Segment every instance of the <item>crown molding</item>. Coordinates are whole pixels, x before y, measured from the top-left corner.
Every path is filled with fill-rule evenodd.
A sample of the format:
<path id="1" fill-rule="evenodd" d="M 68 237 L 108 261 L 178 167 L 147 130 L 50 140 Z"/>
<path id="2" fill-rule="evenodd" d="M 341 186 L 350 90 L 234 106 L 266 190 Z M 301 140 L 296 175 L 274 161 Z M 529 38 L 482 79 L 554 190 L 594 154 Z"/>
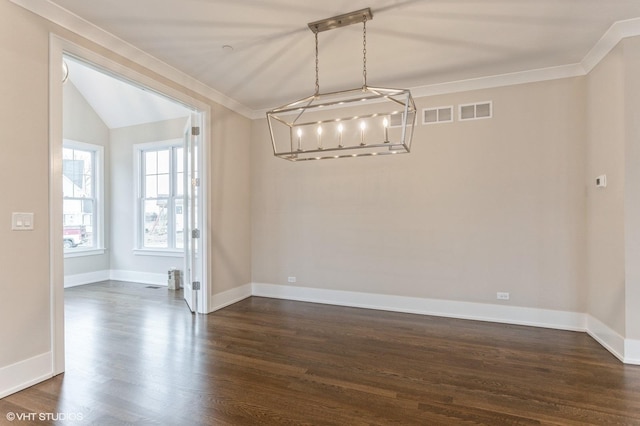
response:
<path id="1" fill-rule="evenodd" d="M 622 39 L 640 35 L 640 18 L 635 18 L 629 20 L 617 21 L 610 27 L 584 58 L 581 63 L 587 74 L 591 72 Z"/>
<path id="2" fill-rule="evenodd" d="M 112 34 L 79 16 L 47 0 L 10 0 L 11 2 L 44 18 L 63 28 L 72 32 L 144 67 L 166 78 L 215 102 L 248 118 L 253 115 L 253 110 L 237 101 L 208 86 L 196 79 Z"/>
<path id="3" fill-rule="evenodd" d="M 58 25 L 122 56 L 220 104 L 250 119 L 258 119 L 265 118 L 266 114 L 271 108 L 254 110 L 162 61 L 80 17 L 48 0 L 10 0 L 11 2 L 28 10 Z M 580 63 L 504 74 L 410 88 L 412 95 L 416 98 L 475 90 L 538 82 L 587 75 L 624 38 L 640 35 L 640 18 L 614 22 L 611 26 L 587 54 Z"/>
<path id="4" fill-rule="evenodd" d="M 581 64 L 566 65 L 511 73 L 510 73 L 444 83 L 422 86 L 411 88 L 412 95 L 416 98 L 451 93 L 492 88 L 515 85 L 545 81 L 571 77 L 582 76 L 586 74 L 584 69 Z"/>

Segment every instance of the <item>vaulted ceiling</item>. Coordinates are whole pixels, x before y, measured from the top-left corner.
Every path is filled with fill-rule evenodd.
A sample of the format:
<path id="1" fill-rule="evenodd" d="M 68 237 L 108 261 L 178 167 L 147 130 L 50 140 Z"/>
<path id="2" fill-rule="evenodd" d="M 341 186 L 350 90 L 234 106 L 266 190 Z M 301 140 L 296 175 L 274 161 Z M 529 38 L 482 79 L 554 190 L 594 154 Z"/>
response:
<path id="1" fill-rule="evenodd" d="M 253 110 L 269 108 L 313 93 L 315 86 L 314 38 L 306 23 L 367 7 L 373 11 L 373 19 L 367 25 L 367 64 L 369 85 L 410 88 L 580 63 L 615 22 L 640 17 L 640 1 L 636 0 L 310 0 L 50 0 L 58 5 L 191 76 Z M 322 92 L 356 87 L 362 84 L 362 24 L 319 33 L 320 88 Z"/>

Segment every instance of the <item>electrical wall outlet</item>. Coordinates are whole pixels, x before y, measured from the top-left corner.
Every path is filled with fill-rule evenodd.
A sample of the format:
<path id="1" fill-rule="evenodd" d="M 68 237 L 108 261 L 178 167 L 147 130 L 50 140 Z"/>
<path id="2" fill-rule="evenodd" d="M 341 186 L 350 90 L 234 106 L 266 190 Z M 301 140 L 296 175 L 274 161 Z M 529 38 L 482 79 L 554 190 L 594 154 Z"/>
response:
<path id="1" fill-rule="evenodd" d="M 500 300 L 509 300 L 510 298 L 510 294 L 507 292 L 497 292 L 497 299 Z"/>
<path id="2" fill-rule="evenodd" d="M 296 283 L 297 281 L 296 277 L 292 276 L 288 277 L 288 282 L 291 283 Z"/>

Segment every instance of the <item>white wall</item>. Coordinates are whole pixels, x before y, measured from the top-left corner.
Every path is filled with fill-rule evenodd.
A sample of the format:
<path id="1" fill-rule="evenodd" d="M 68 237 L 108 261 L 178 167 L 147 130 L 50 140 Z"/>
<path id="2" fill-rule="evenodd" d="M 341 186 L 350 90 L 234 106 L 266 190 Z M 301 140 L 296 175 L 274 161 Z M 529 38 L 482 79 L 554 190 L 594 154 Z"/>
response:
<path id="1" fill-rule="evenodd" d="M 182 139 L 187 117 L 121 128 L 110 130 L 110 144 L 112 163 L 111 183 L 112 189 L 112 202 L 110 206 L 113 223 L 111 235 L 112 244 L 110 269 L 116 271 L 126 271 L 130 272 L 166 275 L 169 268 L 173 267 L 183 269 L 183 257 L 142 256 L 133 254 L 136 247 L 135 218 L 135 186 L 133 148 L 135 144 L 176 139 Z"/>
<path id="2" fill-rule="evenodd" d="M 94 144 L 104 147 L 103 163 L 104 179 L 104 191 L 103 202 L 105 206 L 110 206 L 110 176 L 109 129 L 91 107 L 70 80 L 63 85 L 63 137 L 70 140 Z M 104 254 L 98 255 L 65 258 L 64 264 L 65 276 L 86 274 L 98 271 L 108 270 L 110 261 L 109 255 L 110 237 L 110 214 L 109 209 L 105 207 L 103 220 L 104 226 L 104 245 L 107 250 Z"/>
<path id="3" fill-rule="evenodd" d="M 254 283 L 287 284 L 287 276 L 297 276 L 295 286 L 480 303 L 496 303 L 496 291 L 511 292 L 508 305 L 579 312 L 585 310 L 585 200 L 584 196 L 585 118 L 584 78 L 575 78 L 417 99 L 418 108 L 493 100 L 493 119 L 422 126 L 417 124 L 411 155 L 295 163 L 273 158 L 264 119 L 254 122 L 252 145 L 252 267 Z"/>

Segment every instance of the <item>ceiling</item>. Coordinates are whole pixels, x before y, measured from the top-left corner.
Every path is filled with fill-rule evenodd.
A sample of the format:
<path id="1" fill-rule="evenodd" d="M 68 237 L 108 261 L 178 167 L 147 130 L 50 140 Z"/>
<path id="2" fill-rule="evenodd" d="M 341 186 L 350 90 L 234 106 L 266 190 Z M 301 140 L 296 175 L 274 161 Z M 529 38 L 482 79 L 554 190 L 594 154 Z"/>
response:
<path id="1" fill-rule="evenodd" d="M 186 107 L 159 94 L 106 74 L 70 57 L 65 57 L 64 61 L 67 65 L 69 70 L 69 82 L 74 85 L 108 128 L 112 129 L 178 118 L 188 117 L 191 111 Z"/>
<path id="2" fill-rule="evenodd" d="M 615 21 L 640 17 L 640 0 L 291 0 L 112 0 L 50 0 L 62 7 L 178 69 L 253 110 L 269 108 L 312 94 L 315 88 L 314 38 L 306 23 L 367 7 L 373 11 L 373 20 L 367 23 L 367 72 L 369 86 L 409 88 L 580 63 Z M 362 83 L 362 24 L 319 33 L 320 90 L 324 92 L 359 87 Z"/>

